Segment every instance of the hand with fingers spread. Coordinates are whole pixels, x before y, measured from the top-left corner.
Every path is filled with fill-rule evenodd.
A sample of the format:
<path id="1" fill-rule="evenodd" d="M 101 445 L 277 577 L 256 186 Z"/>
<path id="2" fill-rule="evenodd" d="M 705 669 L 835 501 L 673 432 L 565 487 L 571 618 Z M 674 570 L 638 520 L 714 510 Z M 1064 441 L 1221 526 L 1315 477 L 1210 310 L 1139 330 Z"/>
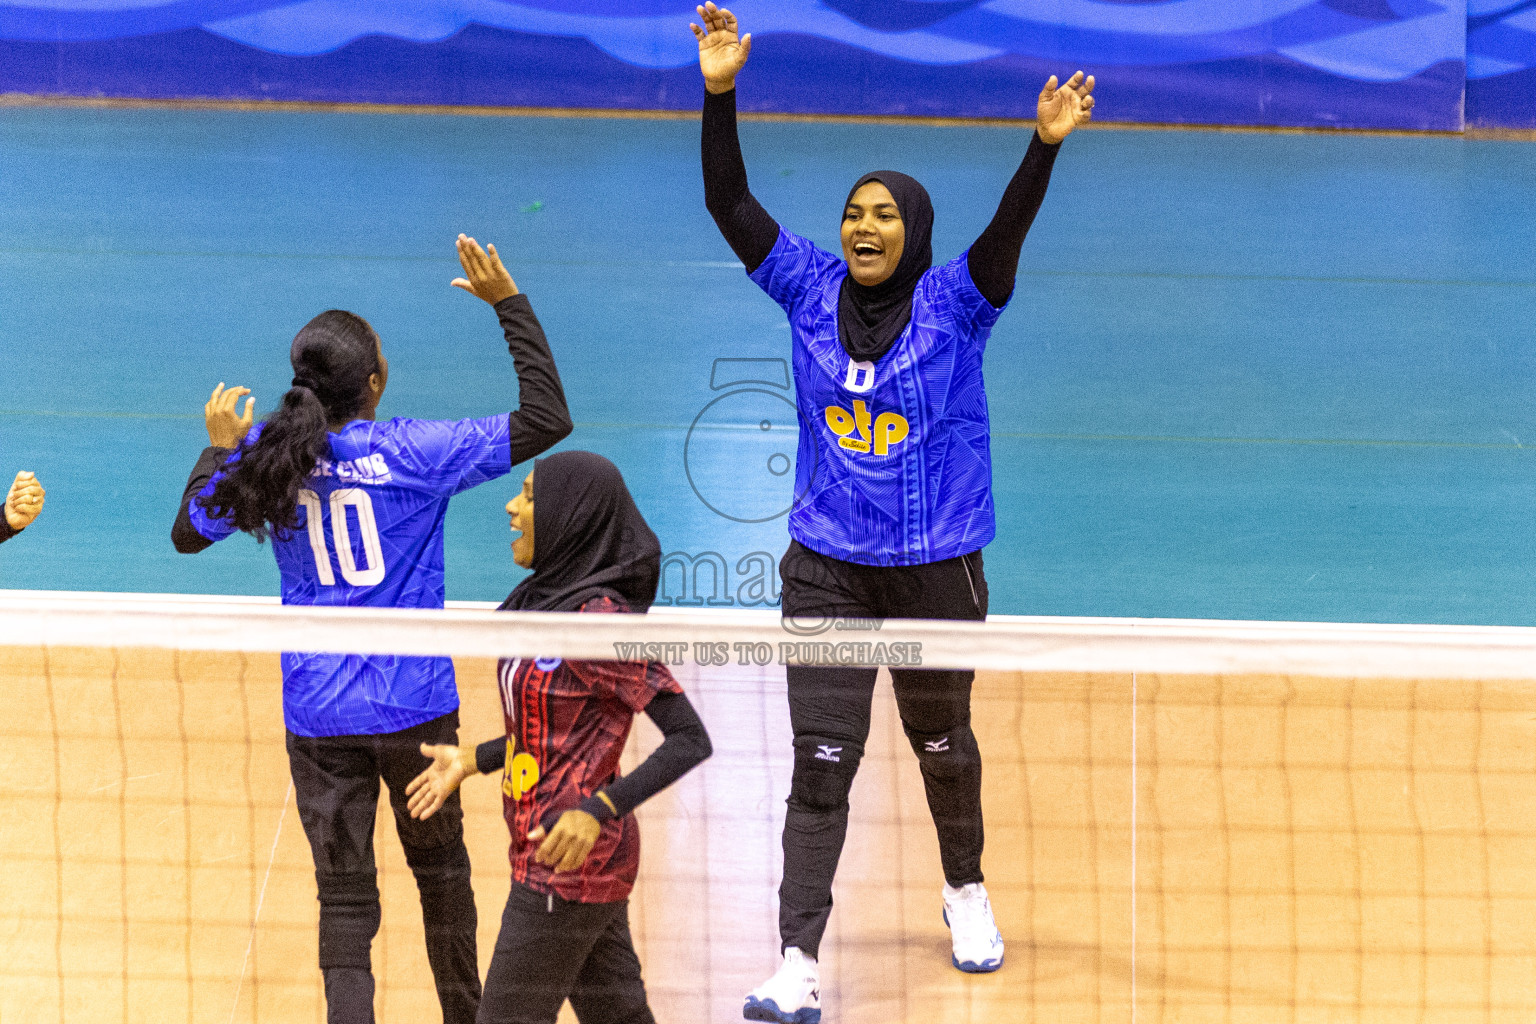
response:
<path id="1" fill-rule="evenodd" d="M 457 242 L 457 252 L 466 277 L 454 279 L 451 284 L 472 294 L 493 306 L 506 298 L 519 294 L 519 290 L 509 273 L 504 267 L 493 244 L 483 249 L 475 239 L 459 234 Z"/>
<path id="2" fill-rule="evenodd" d="M 239 386 L 226 389 L 224 383 L 220 381 L 205 406 L 205 422 L 211 446 L 231 449 L 238 448 L 249 434 L 253 423 L 254 398 L 247 398 L 243 415 L 236 412 L 239 398 L 250 394 L 250 389 Z"/>
<path id="3" fill-rule="evenodd" d="M 534 858 L 541 864 L 551 868 L 556 873 L 578 870 L 585 861 L 600 835 L 601 825 L 592 815 L 578 809 L 573 809 L 563 813 L 548 834 L 542 825 L 531 831 L 527 838 L 531 841 L 542 842 Z"/>
<path id="4" fill-rule="evenodd" d="M 420 748 L 422 755 L 432 759 L 432 763 L 406 786 L 408 811 L 413 819 L 425 820 L 433 816 L 460 786 L 465 778 L 478 773 L 475 761 L 475 748 L 450 745 L 431 745 L 423 743 Z"/>
<path id="5" fill-rule="evenodd" d="M 1052 75 L 1040 92 L 1037 108 L 1037 129 L 1042 141 L 1053 145 L 1058 144 L 1074 130 L 1090 121 L 1095 101 L 1092 92 L 1095 86 L 1095 78 L 1090 75 L 1085 78 L 1082 71 L 1078 71 L 1064 84 L 1058 87 L 1058 78 Z"/>
<path id="6" fill-rule="evenodd" d="M 4 514 L 6 522 L 12 530 L 19 531 L 27 527 L 36 519 L 44 504 L 45 492 L 33 472 L 18 472 L 10 488 L 4 503 Z"/>
<path id="7" fill-rule="evenodd" d="M 699 61 L 708 92 L 718 94 L 728 92 L 735 87 L 735 79 L 746 62 L 751 50 L 751 34 L 739 35 L 737 17 L 727 9 L 719 8 L 712 1 L 695 8 L 703 25 L 689 24 L 699 44 Z"/>

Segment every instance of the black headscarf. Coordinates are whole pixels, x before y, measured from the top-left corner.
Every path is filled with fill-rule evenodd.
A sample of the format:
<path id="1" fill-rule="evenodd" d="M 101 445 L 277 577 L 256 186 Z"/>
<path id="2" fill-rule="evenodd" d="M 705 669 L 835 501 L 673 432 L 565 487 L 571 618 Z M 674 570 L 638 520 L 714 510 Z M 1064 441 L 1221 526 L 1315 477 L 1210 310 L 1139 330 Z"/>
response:
<path id="1" fill-rule="evenodd" d="M 843 280 L 838 309 L 840 340 L 846 352 L 855 359 L 873 361 L 884 355 L 900 336 L 910 321 L 912 296 L 918 282 L 932 265 L 932 233 L 933 209 L 929 195 L 921 184 L 907 175 L 888 170 L 871 172 L 861 177 L 849 192 L 844 209 L 861 186 L 876 180 L 886 186 L 895 201 L 905 229 L 904 248 L 896 269 L 888 279 L 874 286 L 859 285 L 850 274 Z"/>
<path id="2" fill-rule="evenodd" d="M 591 452 L 565 451 L 537 461 L 534 470 L 534 542 L 533 573 L 519 584 L 500 607 L 505 610 L 574 611 L 586 602 L 604 594 L 621 599 L 633 613 L 644 613 L 654 601 L 660 573 L 660 543 L 635 505 L 617 467 L 607 459 Z"/>

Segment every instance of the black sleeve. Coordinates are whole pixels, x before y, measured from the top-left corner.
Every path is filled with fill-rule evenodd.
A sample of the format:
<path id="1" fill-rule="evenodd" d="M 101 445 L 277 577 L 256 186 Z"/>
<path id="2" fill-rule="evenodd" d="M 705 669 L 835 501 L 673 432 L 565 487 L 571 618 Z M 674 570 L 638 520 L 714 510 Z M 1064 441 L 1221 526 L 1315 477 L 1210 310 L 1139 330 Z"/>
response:
<path id="1" fill-rule="evenodd" d="M 994 307 L 1002 307 L 1012 294 L 1022 245 L 1045 196 L 1060 144 L 1048 145 L 1036 133 L 1021 164 L 1008 186 L 993 219 L 969 251 L 968 266 L 972 279 L 983 296 Z"/>
<path id="2" fill-rule="evenodd" d="M 202 536 L 195 528 L 190 519 L 191 503 L 232 453 L 232 449 L 210 446 L 202 452 L 188 480 L 181 502 L 180 508 L 172 529 L 172 540 L 176 550 L 184 554 L 196 554 L 210 547 L 214 542 Z"/>
<path id="3" fill-rule="evenodd" d="M 630 773 L 601 788 L 613 802 L 613 810 L 595 793 L 581 802 L 580 808 L 601 822 L 621 818 L 690 772 L 715 752 L 709 741 L 709 735 L 687 695 L 682 693 L 658 693 L 645 708 L 645 713 L 661 732 L 661 744 Z"/>
<path id="4" fill-rule="evenodd" d="M 0 513 L 0 544 L 6 541 L 23 531 L 14 529 L 10 526 L 3 513 Z M 0 504 L 3 504 L 3 498 L 0 498 Z"/>
<path id="5" fill-rule="evenodd" d="M 750 192 L 737 131 L 735 89 L 721 94 L 706 93 L 702 122 L 702 158 L 706 206 L 726 240 L 749 273 L 754 272 L 772 251 L 779 234 L 779 226 Z"/>
<path id="6" fill-rule="evenodd" d="M 475 757 L 477 770 L 484 775 L 504 770 L 507 741 L 505 737 L 500 737 L 477 745 Z"/>
<path id="7" fill-rule="evenodd" d="M 541 454 L 570 434 L 573 428 L 558 372 L 547 339 L 526 295 L 520 293 L 498 302 L 495 306 L 512 357 L 519 384 L 519 408 L 509 414 L 511 459 L 513 466 Z"/>

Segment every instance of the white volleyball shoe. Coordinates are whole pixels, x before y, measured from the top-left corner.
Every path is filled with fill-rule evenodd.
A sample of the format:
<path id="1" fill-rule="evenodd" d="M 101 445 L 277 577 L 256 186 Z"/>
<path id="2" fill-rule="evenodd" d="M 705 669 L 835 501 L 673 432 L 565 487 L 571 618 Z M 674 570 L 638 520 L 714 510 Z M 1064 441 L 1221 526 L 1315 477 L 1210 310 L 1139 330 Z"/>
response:
<path id="1" fill-rule="evenodd" d="M 952 934 L 952 963 L 959 970 L 969 973 L 990 973 L 1002 967 L 1004 956 L 1004 944 L 996 924 L 984 884 L 977 882 L 954 888 L 946 884 L 943 889 L 944 919 Z"/>
<path id="2" fill-rule="evenodd" d="M 782 965 L 773 976 L 748 994 L 743 1010 L 743 1019 L 774 1024 L 821 1024 L 818 961 L 805 955 L 796 946 L 785 949 Z"/>

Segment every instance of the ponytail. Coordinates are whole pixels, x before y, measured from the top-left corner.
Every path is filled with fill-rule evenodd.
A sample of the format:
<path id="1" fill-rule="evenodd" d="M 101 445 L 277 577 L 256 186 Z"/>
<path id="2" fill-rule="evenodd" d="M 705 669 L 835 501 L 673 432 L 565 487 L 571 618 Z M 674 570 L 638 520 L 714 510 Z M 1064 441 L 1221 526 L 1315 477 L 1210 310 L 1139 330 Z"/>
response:
<path id="1" fill-rule="evenodd" d="M 222 519 L 263 541 L 269 534 L 285 540 L 298 526 L 299 493 L 321 459 L 330 454 L 329 424 L 349 421 L 364 406 L 369 377 L 380 370 L 378 336 L 364 319 L 346 311 L 330 310 L 317 316 L 297 334 L 290 353 L 295 377 L 279 408 L 264 420 L 254 441 L 246 440 L 208 494 L 196 500 L 211 517 Z"/>

